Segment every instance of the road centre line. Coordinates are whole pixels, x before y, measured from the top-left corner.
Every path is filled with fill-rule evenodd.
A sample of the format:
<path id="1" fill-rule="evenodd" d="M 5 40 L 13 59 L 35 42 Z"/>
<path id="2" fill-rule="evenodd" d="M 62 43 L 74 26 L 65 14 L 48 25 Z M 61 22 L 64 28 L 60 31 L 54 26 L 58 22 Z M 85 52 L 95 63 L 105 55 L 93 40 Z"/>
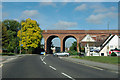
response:
<path id="1" fill-rule="evenodd" d="M 48 66 L 54 70 L 55 70 L 57 69 L 51 66 Z"/>
<path id="2" fill-rule="evenodd" d="M 43 61 L 44 65 L 45 64 L 47 63 Z"/>
<path id="3" fill-rule="evenodd" d="M 67 77 L 73 80 L 75 80 L 75 79 L 68 75 L 62 72 L 61 74 L 62 74 Z"/>

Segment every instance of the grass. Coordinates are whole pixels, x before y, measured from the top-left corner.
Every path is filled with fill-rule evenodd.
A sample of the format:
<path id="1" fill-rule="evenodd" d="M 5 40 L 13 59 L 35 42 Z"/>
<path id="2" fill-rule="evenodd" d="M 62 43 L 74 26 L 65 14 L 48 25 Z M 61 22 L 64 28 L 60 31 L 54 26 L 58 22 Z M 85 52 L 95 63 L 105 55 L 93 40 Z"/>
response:
<path id="1" fill-rule="evenodd" d="M 119 57 L 115 57 L 105 56 L 87 56 L 83 57 L 77 56 L 72 58 L 83 59 L 92 61 L 105 63 L 114 64 L 118 64 L 118 60 L 119 61 L 118 58 Z M 120 63 L 120 62 L 119 62 L 119 63 Z"/>

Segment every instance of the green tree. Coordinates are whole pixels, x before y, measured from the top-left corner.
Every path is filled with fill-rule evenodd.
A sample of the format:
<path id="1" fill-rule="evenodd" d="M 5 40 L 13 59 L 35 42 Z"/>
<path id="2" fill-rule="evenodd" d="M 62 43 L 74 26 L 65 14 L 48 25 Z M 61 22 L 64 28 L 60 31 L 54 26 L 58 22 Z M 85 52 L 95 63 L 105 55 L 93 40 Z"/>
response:
<path id="1" fill-rule="evenodd" d="M 77 42 L 73 42 L 71 47 L 70 48 L 71 51 L 77 51 Z"/>
<path id="2" fill-rule="evenodd" d="M 6 20 L 2 21 L 2 23 L 7 30 L 7 32 L 5 31 L 7 35 L 8 33 L 9 42 L 8 40 L 7 48 L 8 52 L 15 52 L 16 48 L 18 48 L 19 43 L 17 35 L 17 33 L 20 28 L 20 23 L 15 20 Z M 4 35 L 3 37 L 5 38 Z M 4 34 L 4 33 L 3 32 L 3 34 Z"/>
<path id="3" fill-rule="evenodd" d="M 28 51 L 33 51 L 33 49 L 39 47 L 42 37 L 41 31 L 42 33 L 42 31 L 35 20 L 32 20 L 29 18 L 27 19 L 26 20 L 21 22 L 22 27 L 21 30 L 18 31 L 18 35 L 17 36 L 22 40 L 20 41 L 19 42 L 19 47 L 22 43 L 23 46 L 21 46 L 25 49 L 28 49 Z"/>
<path id="4" fill-rule="evenodd" d="M 4 25 L 3 23 L 2 25 L 2 48 L 6 49 L 8 46 L 8 42 L 9 40 L 7 30 L 5 26 Z"/>

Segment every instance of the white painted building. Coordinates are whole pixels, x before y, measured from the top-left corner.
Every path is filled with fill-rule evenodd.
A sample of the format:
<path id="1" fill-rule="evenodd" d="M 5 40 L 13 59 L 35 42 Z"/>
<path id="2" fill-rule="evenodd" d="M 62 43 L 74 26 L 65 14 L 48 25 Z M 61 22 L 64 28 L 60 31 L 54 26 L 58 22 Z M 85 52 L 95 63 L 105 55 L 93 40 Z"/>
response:
<path id="1" fill-rule="evenodd" d="M 101 55 L 104 56 L 108 56 L 109 55 L 109 51 L 112 49 L 116 49 L 114 48 L 120 49 L 120 45 L 119 41 L 120 43 L 120 38 L 116 35 L 110 35 L 104 42 L 101 47 L 100 52 L 99 53 L 101 57 Z"/>
<path id="2" fill-rule="evenodd" d="M 90 52 L 91 48 L 94 49 L 98 48 L 94 46 L 96 45 L 94 45 L 96 41 L 97 40 L 93 39 L 89 34 L 87 35 L 80 41 L 86 43 L 85 48 L 85 52 L 86 56 L 92 56 L 92 53 L 94 52 Z M 91 44 L 92 44 L 92 45 L 91 46 Z"/>

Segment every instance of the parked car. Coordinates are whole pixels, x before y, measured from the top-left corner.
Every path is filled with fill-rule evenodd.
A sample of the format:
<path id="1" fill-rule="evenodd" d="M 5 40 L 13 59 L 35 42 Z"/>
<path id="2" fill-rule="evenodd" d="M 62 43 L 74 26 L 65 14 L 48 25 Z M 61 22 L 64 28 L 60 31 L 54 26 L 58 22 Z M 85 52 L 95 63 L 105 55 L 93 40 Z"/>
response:
<path id="1" fill-rule="evenodd" d="M 70 54 L 66 52 L 57 52 L 59 53 L 54 53 L 53 56 L 69 56 Z"/>

